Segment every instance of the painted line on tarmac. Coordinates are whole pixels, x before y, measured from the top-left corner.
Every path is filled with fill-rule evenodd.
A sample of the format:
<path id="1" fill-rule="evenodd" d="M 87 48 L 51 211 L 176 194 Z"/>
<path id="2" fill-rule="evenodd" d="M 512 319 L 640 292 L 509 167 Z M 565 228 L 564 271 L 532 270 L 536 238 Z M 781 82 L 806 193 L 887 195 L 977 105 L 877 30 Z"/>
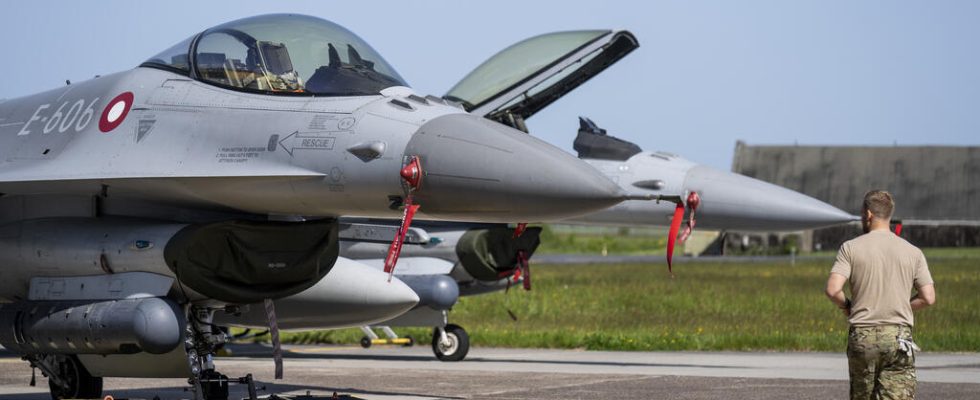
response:
<path id="1" fill-rule="evenodd" d="M 300 349 L 288 349 L 285 351 L 292 353 L 300 354 L 309 353 L 319 353 L 335 351 L 350 350 L 358 348 L 357 346 L 343 346 L 341 347 L 319 347 Z"/>

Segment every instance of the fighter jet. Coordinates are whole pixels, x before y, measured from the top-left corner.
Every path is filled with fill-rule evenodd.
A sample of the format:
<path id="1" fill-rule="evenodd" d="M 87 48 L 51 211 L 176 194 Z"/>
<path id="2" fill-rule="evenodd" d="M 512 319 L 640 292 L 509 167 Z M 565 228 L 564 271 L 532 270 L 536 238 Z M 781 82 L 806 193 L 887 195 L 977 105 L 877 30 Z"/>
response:
<path id="1" fill-rule="evenodd" d="M 744 176 L 700 165 L 668 153 L 643 151 L 637 145 L 608 135 L 588 118 L 580 118 L 580 129 L 573 145 L 579 157 L 596 167 L 634 198 L 678 197 L 684 200 L 678 203 L 631 200 L 605 210 L 562 221 L 568 223 L 591 225 L 668 226 L 672 246 L 675 239 L 687 236 L 694 227 L 711 229 L 785 231 L 815 228 L 854 221 L 858 218 L 806 195 Z M 461 226 L 457 224 L 420 223 L 415 243 L 406 247 L 396 275 L 420 295 L 419 306 L 384 324 L 391 326 L 435 326 L 432 347 L 437 358 L 446 361 L 463 360 L 468 348 L 468 335 L 463 327 L 448 323 L 448 312 L 459 297 L 498 291 L 520 284 L 531 287 L 529 260 L 539 244 L 539 228 L 527 228 L 521 233 L 502 225 Z M 475 114 L 526 131 L 525 120 L 639 47 L 636 38 L 627 31 L 588 30 L 550 33 L 524 40 L 494 55 L 455 85 L 443 98 L 458 102 Z M 386 248 L 383 244 L 341 241 L 341 254 L 381 269 Z M 318 329 L 317 319 L 333 312 L 296 300 L 296 319 L 307 329 Z M 245 326 L 262 324 L 261 313 L 229 318 L 223 322 Z M 362 345 L 370 346 L 376 335 L 367 327 Z"/>
<path id="2" fill-rule="evenodd" d="M 626 189 L 656 193 L 683 193 L 688 199 L 687 225 L 684 232 L 678 232 L 675 204 L 643 201 L 628 201 L 602 211 L 561 221 L 568 224 L 618 226 L 669 226 L 671 238 L 688 235 L 693 228 L 742 231 L 792 231 L 817 228 L 853 222 L 859 218 L 821 201 L 797 192 L 738 174 L 719 170 L 664 152 L 643 151 L 633 143 L 610 136 L 589 119 L 580 118 L 581 126 L 574 144 L 580 156 Z M 449 323 L 448 313 L 460 297 L 500 291 L 521 285 L 530 290 L 531 278 L 529 261 L 540 243 L 540 228 L 528 228 L 518 236 L 513 227 L 488 225 L 467 227 L 436 225 L 419 225 L 430 239 L 426 244 L 405 247 L 398 277 L 419 294 L 420 303 L 409 312 L 379 325 L 385 326 L 434 326 L 432 349 L 437 358 L 444 361 L 458 361 L 465 358 L 469 345 L 469 335 L 463 327 Z M 340 254 L 381 269 L 384 248 L 372 243 L 342 242 Z M 370 346 L 375 334 L 365 326 L 366 339 L 361 344 Z M 703 205 L 693 205 L 692 198 L 703 199 Z M 393 331 L 386 329 L 388 336 L 394 335 Z"/>
<path id="3" fill-rule="evenodd" d="M 0 261 L 5 267 L 0 285 L 0 345 L 19 355 L 48 377 L 52 398 L 100 398 L 103 376 L 189 377 L 196 398 L 225 399 L 229 380 L 215 370 L 213 355 L 226 336 L 213 328 L 216 316 L 259 313 L 274 333 L 278 330 L 275 300 L 291 297 L 344 311 L 321 321 L 326 327 L 357 325 L 390 318 L 414 306 L 419 298 L 406 284 L 339 255 L 339 239 L 390 241 L 387 266 L 393 266 L 416 210 L 420 219 L 502 223 L 556 220 L 599 210 L 627 199 L 630 195 L 586 163 L 527 134 L 473 114 L 449 100 L 416 94 L 390 65 L 362 39 L 337 24 L 305 15 L 266 15 L 234 21 L 205 30 L 147 60 L 137 68 L 0 103 Z M 339 221 L 340 216 L 403 219 L 401 227 L 380 227 Z M 291 326 L 294 317 L 284 308 L 284 326 Z"/>

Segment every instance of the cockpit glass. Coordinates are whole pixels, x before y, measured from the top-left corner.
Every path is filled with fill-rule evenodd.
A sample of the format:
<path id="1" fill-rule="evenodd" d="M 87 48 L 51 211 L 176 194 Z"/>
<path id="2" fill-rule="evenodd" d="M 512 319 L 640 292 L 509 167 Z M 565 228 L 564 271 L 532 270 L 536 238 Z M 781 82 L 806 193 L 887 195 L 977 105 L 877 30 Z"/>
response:
<path id="1" fill-rule="evenodd" d="M 149 64 L 177 70 L 181 71 L 185 73 L 189 72 L 189 61 L 188 56 L 190 44 L 194 38 L 193 36 L 185 40 L 158 54 L 145 62 L 144 64 Z"/>
<path id="2" fill-rule="evenodd" d="M 395 70 L 372 48 L 355 34 L 336 24 L 311 16 L 276 14 L 247 18 L 220 25 L 203 32 L 197 42 L 193 59 L 198 79 L 221 86 L 249 91 L 279 94 L 304 94 L 330 96 L 373 95 L 388 87 L 407 85 Z"/>
<path id="3" fill-rule="evenodd" d="M 550 33 L 530 38 L 504 49 L 480 65 L 458 83 L 447 93 L 446 98 L 463 103 L 469 109 L 479 105 L 498 94 L 521 82 L 542 70 L 566 55 L 608 33 L 608 30 L 585 30 Z"/>

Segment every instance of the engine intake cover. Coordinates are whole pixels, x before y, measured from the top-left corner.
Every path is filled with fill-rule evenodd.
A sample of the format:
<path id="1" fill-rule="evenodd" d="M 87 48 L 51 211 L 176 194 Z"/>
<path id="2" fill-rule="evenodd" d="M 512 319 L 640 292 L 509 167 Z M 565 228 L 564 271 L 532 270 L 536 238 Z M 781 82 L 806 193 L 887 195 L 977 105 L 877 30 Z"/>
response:
<path id="1" fill-rule="evenodd" d="M 530 227 L 518 238 L 513 237 L 514 230 L 506 227 L 497 227 L 485 229 L 471 229 L 461 236 L 456 245 L 456 252 L 461 264 L 470 275 L 481 281 L 496 281 L 500 279 L 499 273 L 514 269 L 517 262 L 517 251 L 524 251 L 529 258 L 540 244 L 541 227 Z"/>
<path id="2" fill-rule="evenodd" d="M 274 222 L 232 221 L 190 226 L 178 232 L 167 245 L 164 253 L 167 264 L 175 273 L 180 282 L 201 294 L 217 300 L 232 303 L 255 303 L 269 298 L 274 299 L 293 295 L 313 286 L 329 272 L 339 256 L 338 225 L 336 218 L 304 222 Z"/>

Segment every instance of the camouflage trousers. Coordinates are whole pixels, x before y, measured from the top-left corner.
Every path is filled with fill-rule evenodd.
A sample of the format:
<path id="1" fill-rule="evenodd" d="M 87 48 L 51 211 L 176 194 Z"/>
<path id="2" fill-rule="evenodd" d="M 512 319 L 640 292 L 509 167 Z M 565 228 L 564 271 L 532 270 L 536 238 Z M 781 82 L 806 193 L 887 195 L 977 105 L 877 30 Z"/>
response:
<path id="1" fill-rule="evenodd" d="M 896 325 L 885 325 L 883 326 L 857 327 L 852 326 L 849 331 L 847 353 L 849 363 L 850 383 L 850 398 L 865 400 L 886 400 L 915 399 L 916 378 L 914 364 L 915 354 L 910 355 L 900 346 L 899 339 L 912 341 L 911 327 Z"/>

